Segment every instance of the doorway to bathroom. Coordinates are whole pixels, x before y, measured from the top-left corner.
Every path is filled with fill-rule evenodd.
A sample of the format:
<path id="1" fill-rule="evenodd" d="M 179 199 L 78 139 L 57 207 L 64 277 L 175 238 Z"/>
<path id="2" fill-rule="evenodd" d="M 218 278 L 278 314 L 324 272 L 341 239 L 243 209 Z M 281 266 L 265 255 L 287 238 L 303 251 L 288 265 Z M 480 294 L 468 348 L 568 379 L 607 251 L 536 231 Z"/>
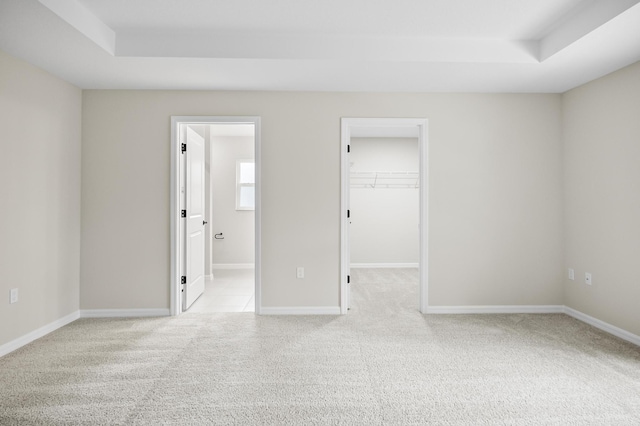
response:
<path id="1" fill-rule="evenodd" d="M 260 312 L 260 174 L 259 117 L 172 117 L 172 165 L 175 169 L 175 176 L 172 172 L 172 232 L 176 237 L 172 244 L 172 291 L 171 308 L 174 315 L 184 312 Z M 199 144 L 202 145 L 202 164 L 198 163 Z M 202 217 L 194 222 L 200 208 Z M 203 201 L 198 203 L 199 193 Z"/>

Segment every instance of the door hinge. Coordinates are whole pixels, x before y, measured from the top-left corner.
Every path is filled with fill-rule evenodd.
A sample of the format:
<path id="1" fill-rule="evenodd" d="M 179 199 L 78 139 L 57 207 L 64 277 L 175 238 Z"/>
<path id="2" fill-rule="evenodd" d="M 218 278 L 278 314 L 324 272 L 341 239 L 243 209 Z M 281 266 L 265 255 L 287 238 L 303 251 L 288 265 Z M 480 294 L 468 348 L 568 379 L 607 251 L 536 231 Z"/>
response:
<path id="1" fill-rule="evenodd" d="M 188 277 L 184 276 L 181 276 L 181 284 L 185 284 L 187 283 L 186 278 Z"/>
<path id="2" fill-rule="evenodd" d="M 186 144 L 184 143 L 182 143 L 181 146 L 181 153 L 185 153 L 187 148 Z"/>
<path id="3" fill-rule="evenodd" d="M 181 210 L 181 218 L 185 218 L 187 217 L 186 210 Z"/>
<path id="4" fill-rule="evenodd" d="M 350 281 L 350 275 L 348 275 L 347 278 L 347 282 L 349 285 Z"/>

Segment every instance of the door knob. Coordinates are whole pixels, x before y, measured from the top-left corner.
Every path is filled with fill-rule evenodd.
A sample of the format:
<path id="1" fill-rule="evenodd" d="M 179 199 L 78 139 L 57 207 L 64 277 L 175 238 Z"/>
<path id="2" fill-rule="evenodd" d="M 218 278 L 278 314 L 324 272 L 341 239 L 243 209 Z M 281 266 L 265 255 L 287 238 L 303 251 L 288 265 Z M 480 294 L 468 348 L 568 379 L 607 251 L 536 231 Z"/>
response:
<path id="1" fill-rule="evenodd" d="M 203 226 L 207 224 L 208 222 L 203 220 Z"/>

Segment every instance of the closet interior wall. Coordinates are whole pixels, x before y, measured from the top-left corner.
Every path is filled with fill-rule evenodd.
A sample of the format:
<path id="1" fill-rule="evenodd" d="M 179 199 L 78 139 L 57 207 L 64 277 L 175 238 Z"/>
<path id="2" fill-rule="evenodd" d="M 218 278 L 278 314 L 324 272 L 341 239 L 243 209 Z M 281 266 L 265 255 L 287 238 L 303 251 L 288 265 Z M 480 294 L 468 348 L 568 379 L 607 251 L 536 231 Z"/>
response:
<path id="1" fill-rule="evenodd" d="M 350 195 L 351 221 L 350 238 L 352 267 L 373 266 L 387 267 L 394 266 L 417 266 L 419 261 L 419 193 L 418 189 L 419 149 L 417 138 L 352 138 L 350 158 Z"/>

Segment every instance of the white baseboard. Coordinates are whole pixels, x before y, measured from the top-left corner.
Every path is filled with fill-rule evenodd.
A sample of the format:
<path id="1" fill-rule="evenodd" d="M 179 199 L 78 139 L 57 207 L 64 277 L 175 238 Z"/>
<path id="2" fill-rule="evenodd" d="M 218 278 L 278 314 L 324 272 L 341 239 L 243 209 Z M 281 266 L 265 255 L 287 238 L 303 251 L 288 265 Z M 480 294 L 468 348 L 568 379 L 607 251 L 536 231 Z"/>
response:
<path id="1" fill-rule="evenodd" d="M 588 315 L 567 306 L 564 306 L 564 313 L 572 317 L 606 332 L 636 345 L 640 347 L 640 336 L 634 334 Z"/>
<path id="2" fill-rule="evenodd" d="M 339 315 L 341 314 L 339 306 L 330 306 L 326 307 L 260 307 L 260 315 Z"/>
<path id="3" fill-rule="evenodd" d="M 583 322 L 636 345 L 640 347 L 640 336 L 636 335 L 625 330 L 583 313 L 567 306 L 561 305 L 506 305 L 484 306 L 427 306 L 426 314 L 536 314 L 563 313 Z"/>
<path id="4" fill-rule="evenodd" d="M 166 309 L 100 309 L 80 310 L 80 318 L 117 318 L 140 317 L 151 317 L 170 316 L 170 311 L 167 307 Z"/>
<path id="5" fill-rule="evenodd" d="M 247 264 L 237 263 L 239 264 L 212 264 L 212 269 L 254 269 L 255 265 L 253 263 Z"/>
<path id="6" fill-rule="evenodd" d="M 484 314 L 563 313 L 606 332 L 636 345 L 640 347 L 640 336 L 634 334 L 588 315 L 569 307 L 561 305 L 497 305 L 493 306 L 427 306 L 427 314 Z M 0 357 L 16 350 L 80 318 L 150 317 L 171 315 L 169 309 L 98 309 L 76 311 L 20 337 L 0 346 Z M 260 307 L 260 315 L 340 315 L 340 307 L 330 307 Z"/>
<path id="7" fill-rule="evenodd" d="M 564 305 L 491 305 L 487 306 L 477 305 L 471 305 L 469 306 L 428 306 L 426 312 L 428 314 L 507 314 L 552 313 L 564 313 Z"/>
<path id="8" fill-rule="evenodd" d="M 23 346 L 52 332 L 80 318 L 80 311 L 76 311 L 22 336 L 7 343 L 1 346 L 0 347 L 0 357 L 16 350 Z"/>
<path id="9" fill-rule="evenodd" d="M 350 268 L 419 268 L 419 263 L 350 263 Z"/>

